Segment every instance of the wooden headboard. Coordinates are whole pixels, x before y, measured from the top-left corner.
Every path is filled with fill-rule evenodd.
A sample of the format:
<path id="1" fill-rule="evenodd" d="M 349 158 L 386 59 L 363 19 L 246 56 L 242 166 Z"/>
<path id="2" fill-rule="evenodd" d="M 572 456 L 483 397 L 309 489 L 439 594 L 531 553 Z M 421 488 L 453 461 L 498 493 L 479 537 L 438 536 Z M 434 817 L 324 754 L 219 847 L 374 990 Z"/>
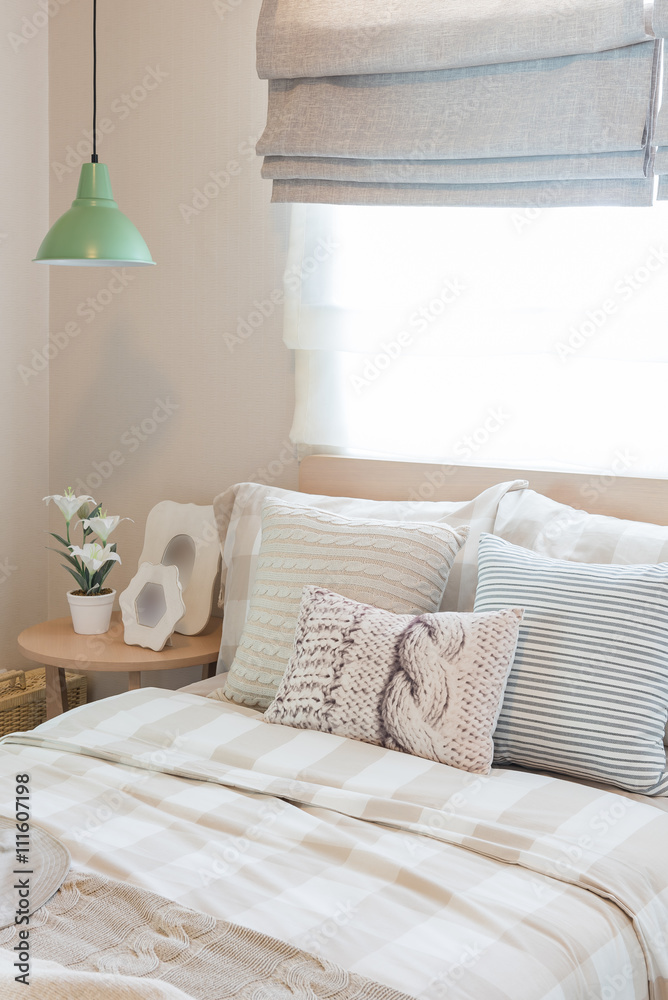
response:
<path id="1" fill-rule="evenodd" d="M 552 472 L 486 468 L 375 460 L 315 455 L 302 460 L 299 473 L 299 487 L 302 492 L 335 496 L 346 496 L 382 500 L 467 500 L 496 483 L 518 479 L 528 480 L 532 489 L 562 503 L 594 513 L 668 525 L 668 480 L 654 480 L 608 475 L 586 475 Z"/>

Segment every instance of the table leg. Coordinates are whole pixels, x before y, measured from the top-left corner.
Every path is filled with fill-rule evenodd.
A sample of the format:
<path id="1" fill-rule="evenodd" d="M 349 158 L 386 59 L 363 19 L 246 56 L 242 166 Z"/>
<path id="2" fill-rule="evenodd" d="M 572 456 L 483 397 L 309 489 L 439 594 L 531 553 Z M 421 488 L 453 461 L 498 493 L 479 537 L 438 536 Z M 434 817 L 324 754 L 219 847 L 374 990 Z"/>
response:
<path id="1" fill-rule="evenodd" d="M 216 675 L 217 661 L 210 662 L 212 663 L 207 664 L 202 667 L 202 681 L 213 677 Z"/>
<path id="2" fill-rule="evenodd" d="M 137 690 L 141 688 L 141 671 L 133 671 L 128 673 L 128 690 L 130 691 Z"/>
<path id="3" fill-rule="evenodd" d="M 48 665 L 45 666 L 46 686 L 46 716 L 47 720 L 51 719 L 59 715 L 68 710 L 68 701 L 65 672 L 64 668 Z"/>

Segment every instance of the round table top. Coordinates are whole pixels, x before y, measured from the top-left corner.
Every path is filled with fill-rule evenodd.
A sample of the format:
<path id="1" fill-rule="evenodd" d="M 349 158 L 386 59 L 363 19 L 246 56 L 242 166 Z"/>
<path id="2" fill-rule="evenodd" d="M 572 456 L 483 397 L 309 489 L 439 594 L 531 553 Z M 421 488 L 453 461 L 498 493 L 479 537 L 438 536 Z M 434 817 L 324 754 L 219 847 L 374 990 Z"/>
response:
<path id="1" fill-rule="evenodd" d="M 175 633 L 171 636 L 172 645 L 158 652 L 144 647 L 126 644 L 123 638 L 124 632 L 120 612 L 114 612 L 108 633 L 97 635 L 81 635 L 74 633 L 70 616 L 44 622 L 26 629 L 18 637 L 19 648 L 27 658 L 38 663 L 72 669 L 84 672 L 142 671 L 168 669 L 212 663 L 217 660 L 221 637 L 222 619 L 211 618 L 205 630 L 198 635 L 188 636 Z"/>

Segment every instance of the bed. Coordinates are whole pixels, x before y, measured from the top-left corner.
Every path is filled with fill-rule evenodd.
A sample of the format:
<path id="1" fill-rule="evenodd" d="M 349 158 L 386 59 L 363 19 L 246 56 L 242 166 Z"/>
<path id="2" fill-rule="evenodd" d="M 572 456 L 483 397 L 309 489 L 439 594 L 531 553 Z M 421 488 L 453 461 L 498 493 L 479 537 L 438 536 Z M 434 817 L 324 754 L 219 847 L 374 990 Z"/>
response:
<path id="1" fill-rule="evenodd" d="M 0 752 L 0 815 L 13 816 L 15 775 L 30 774 L 30 818 L 67 846 L 75 871 L 121 881 L 200 912 L 287 943 L 392 990 L 427 1000 L 451 997 L 461 1000 L 639 1000 L 668 998 L 668 797 L 617 789 L 601 781 L 555 775 L 543 767 L 496 766 L 483 776 L 342 735 L 268 724 L 259 710 L 208 694 L 225 680 L 219 677 L 177 692 L 145 688 L 82 707 L 29 732 L 4 738 Z M 668 482 L 418 465 L 315 456 L 302 462 L 300 484 L 302 493 L 392 502 L 445 502 L 473 497 L 499 483 L 528 480 L 536 492 L 597 516 L 666 525 Z M 0 931 L 0 979 L 7 996 L 13 996 L 8 931 Z M 481 515 L 481 531 L 491 528 Z"/>

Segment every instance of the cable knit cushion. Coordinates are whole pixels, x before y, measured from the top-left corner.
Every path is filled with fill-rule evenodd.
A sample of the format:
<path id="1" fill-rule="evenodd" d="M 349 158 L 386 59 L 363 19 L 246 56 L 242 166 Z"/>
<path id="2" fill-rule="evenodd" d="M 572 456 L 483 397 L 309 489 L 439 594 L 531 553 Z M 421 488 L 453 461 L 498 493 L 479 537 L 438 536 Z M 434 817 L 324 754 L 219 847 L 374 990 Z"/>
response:
<path id="1" fill-rule="evenodd" d="M 522 490 L 528 486 L 527 481 L 517 480 L 498 484 L 485 490 L 472 500 L 459 502 L 422 500 L 398 501 L 379 501 L 356 498 L 306 494 L 257 483 L 237 483 L 214 499 L 214 514 L 219 533 L 222 557 L 220 606 L 224 609 L 218 672 L 226 672 L 233 663 L 248 614 L 260 546 L 262 509 L 266 500 L 278 500 L 302 507 L 315 508 L 350 518 L 386 521 L 445 523 L 454 528 L 468 525 L 471 531 L 453 563 L 439 610 L 473 611 L 477 579 L 477 550 L 480 533 L 493 531 L 500 499 L 510 490 Z M 434 495 L 437 483 L 447 477 L 447 470 L 436 466 L 428 477 L 415 483 L 414 498 Z"/>
<path id="2" fill-rule="evenodd" d="M 303 588 L 308 585 L 320 586 L 393 612 L 417 615 L 438 609 L 453 561 L 468 534 L 468 527 L 453 528 L 441 523 L 411 523 L 350 518 L 274 500 L 265 502 L 262 514 L 262 539 L 247 621 L 226 683 L 225 696 L 237 703 L 266 709 L 275 696 L 292 651 Z"/>
<path id="3" fill-rule="evenodd" d="M 518 608 L 485 614 L 451 612 L 419 615 L 396 615 L 311 585 L 304 588 L 293 653 L 275 699 L 264 715 L 269 722 L 332 733 L 406 752 L 476 773 L 489 773 L 494 750 L 492 737 L 515 650 L 522 613 Z"/>

